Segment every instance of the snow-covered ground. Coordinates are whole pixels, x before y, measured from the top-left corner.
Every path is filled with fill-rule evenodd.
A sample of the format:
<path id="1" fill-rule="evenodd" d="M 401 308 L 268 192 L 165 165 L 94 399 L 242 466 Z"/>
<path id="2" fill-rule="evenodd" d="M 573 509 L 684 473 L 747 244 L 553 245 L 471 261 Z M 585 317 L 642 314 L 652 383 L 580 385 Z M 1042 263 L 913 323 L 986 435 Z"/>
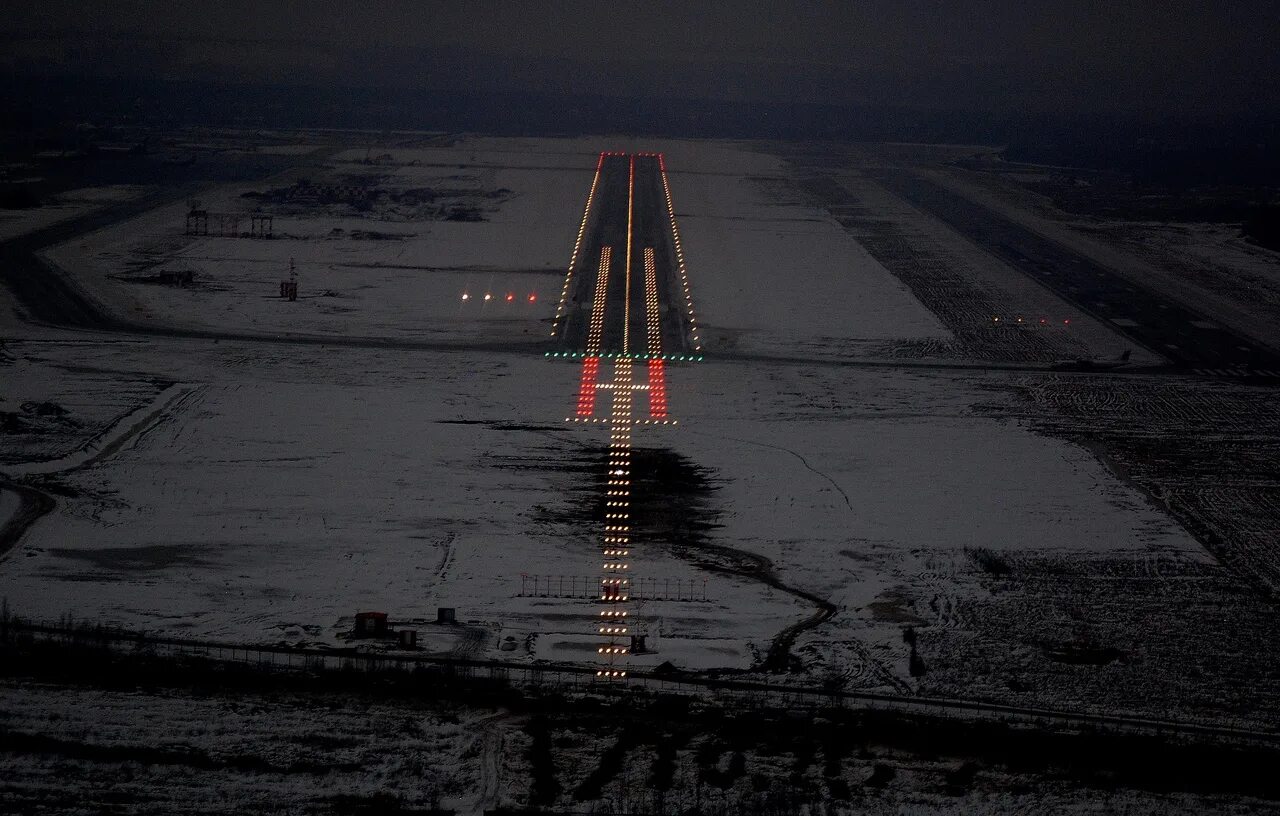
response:
<path id="1" fill-rule="evenodd" d="M 527 660 L 591 660 L 591 604 L 571 599 L 519 597 L 523 576 L 592 576 L 598 571 L 598 520 L 588 512 L 598 498 L 590 464 L 605 442 L 605 431 L 564 424 L 579 377 L 574 366 L 544 360 L 538 347 L 572 244 L 597 149 L 664 150 L 698 310 L 705 319 L 708 362 L 670 369 L 670 405 L 679 426 L 639 431 L 636 446 L 663 451 L 703 472 L 707 489 L 697 514 L 705 544 L 768 558 L 780 584 L 831 600 L 836 616 L 796 641 L 806 682 L 837 677 L 845 687 L 931 692 L 1105 708 L 1111 700 L 1079 691 L 1129 681 L 1142 666 L 1062 669 L 1053 656 L 1080 631 L 1099 632 L 1098 616 L 1117 613 L 1054 600 L 1052 643 L 1033 630 L 1005 631 L 990 578 L 1011 563 L 1119 565 L 1151 577 L 1206 573 L 1217 567 L 1188 533 L 1089 452 L 1010 417 L 1021 402 L 1008 373 L 841 365 L 902 341 L 946 341 L 949 332 L 837 222 L 772 191 L 791 172 L 780 160 L 734 143 L 472 139 L 447 147 L 389 148 L 380 164 L 364 165 L 365 149 L 335 156 L 326 182 L 372 172 L 387 189 L 455 186 L 486 220 L 376 219 L 333 210 L 279 216 L 274 240 L 182 236 L 183 206 L 164 208 L 56 247 L 47 255 L 88 291 L 129 318 L 247 332 L 433 340 L 435 352 L 185 340 L 23 343 L 5 370 L 5 406 L 41 398 L 68 404 L 76 425 L 5 459 L 0 474 L 27 476 L 59 501 L 0 565 L 0 592 L 21 615 L 53 619 L 65 613 L 150 630 L 259 641 L 336 643 L 357 610 L 381 609 L 400 620 L 434 620 L 437 606 L 455 606 L 468 634 L 428 645 Z M 757 665 L 777 634 L 814 613 L 811 603 L 756 578 L 703 571 L 688 549 L 640 538 L 633 549 L 636 576 L 707 583 L 707 601 L 645 601 L 637 616 L 657 651 L 636 663 L 743 670 Z M 1239 667 L 1240 642 L 1207 643 L 1189 619 L 1150 634 L 1158 644 L 1220 650 L 1225 666 Z M 67 456 L 125 415 L 136 416 L 105 456 L 75 457 L 33 470 L 23 462 Z M 949 633 L 919 644 L 934 673 L 913 672 L 904 627 Z M 196 286 L 176 289 L 138 280 L 165 270 L 193 270 Z M 292 257 L 304 297 L 292 304 L 274 297 Z M 1152 708 L 1164 712 L 1171 702 L 1160 671 L 1147 671 Z M 207 208 L 245 206 L 238 186 L 209 194 Z M 1057 672 L 1063 684 L 1027 687 L 1016 678 Z M 1143 605 L 1125 622 L 1150 629 Z M 356 231 L 400 234 L 401 238 L 352 238 Z M 539 295 L 506 305 L 505 292 Z"/>
<path id="2" fill-rule="evenodd" d="M 397 192 L 432 189 L 449 201 L 480 210 L 485 221 L 443 221 L 403 207 L 364 215 L 339 205 L 288 208 L 274 219 L 275 240 L 183 235 L 186 202 L 164 207 L 53 248 L 45 256 L 94 296 L 128 318 L 225 330 L 383 337 L 438 342 L 540 342 L 542 323 L 551 319 L 598 150 L 618 146 L 605 140 L 475 140 L 454 146 L 387 150 L 375 164 L 364 164 L 364 149 L 337 154 L 313 185 L 351 183 L 351 177 L 372 177 L 371 189 Z M 784 173 L 780 160 L 732 144 L 627 142 L 627 148 L 666 151 L 677 212 L 709 352 L 868 354 L 889 338 L 946 338 L 946 330 L 836 223 L 816 209 L 776 199 L 760 181 Z M 241 194 L 263 190 L 234 184 L 203 195 L 200 206 L 211 212 L 237 213 L 240 232 L 249 232 L 249 213 L 260 201 Z M 280 300 L 279 282 L 289 277 L 291 262 L 299 279 L 299 301 Z M 194 272 L 192 287 L 165 286 L 155 281 L 161 272 Z"/>
<path id="3" fill-rule="evenodd" d="M 6 757 L 0 804 L 21 812 L 169 814 L 175 812 L 296 814 L 407 811 L 441 806 L 464 816 L 529 805 L 532 795 L 548 783 L 533 770 L 535 717 L 509 711 L 460 706 L 456 701 L 386 700 L 360 694 L 234 691 L 223 695 L 148 686 L 123 690 L 5 680 L 0 686 L 0 717 L 9 743 L 20 749 Z M 817 736 L 804 754 L 802 742 L 760 730 L 731 742 L 699 722 L 620 725 L 615 718 L 578 711 L 550 722 L 554 753 L 542 759 L 559 792 L 542 801 L 558 809 L 656 813 L 757 805 L 766 813 L 951 814 L 1126 814 L 1152 816 L 1174 813 L 1256 814 L 1268 812 L 1273 803 L 1245 796 L 1183 792 L 1177 783 L 1168 790 L 1142 790 L 1119 784 L 1080 785 L 1055 767 L 1044 769 L 1025 759 L 1013 767 L 969 761 L 936 752 L 907 752 L 860 739 L 831 743 Z M 630 742 L 616 767 L 604 773 L 602 757 L 626 733 Z M 737 776 L 710 784 L 707 770 L 724 769 L 736 753 L 743 764 Z M 655 743 L 666 743 L 669 778 L 659 789 Z M 589 775 L 601 782 L 595 795 L 581 792 Z M 829 733 L 835 728 L 828 721 L 811 727 Z"/>
<path id="4" fill-rule="evenodd" d="M 136 415 L 147 419 L 112 456 L 47 476 L 59 490 L 59 509 L 27 534 L 23 558 L 7 559 L 1 591 L 25 615 L 52 619 L 69 612 L 131 627 L 247 641 L 336 642 L 355 611 L 380 608 L 400 620 L 432 620 L 439 605 L 490 633 L 471 649 L 494 654 L 508 636 L 521 645 L 508 659 L 589 659 L 591 604 L 583 601 L 518 597 L 522 574 L 588 576 L 596 569 L 598 529 L 570 512 L 596 493 L 581 460 L 605 433 L 561 421 L 576 380 L 575 368 L 530 355 L 257 348 L 192 344 L 163 370 L 180 382 L 181 400 L 163 394 Z M 929 624 L 984 591 L 967 550 L 990 550 L 1027 557 L 1165 558 L 1195 564 L 1206 559 L 1193 540 L 1083 450 L 973 410 L 993 397 L 974 380 L 890 371 L 721 362 L 673 370 L 670 399 L 680 426 L 640 432 L 636 445 L 670 449 L 710 472 L 709 543 L 765 556 L 785 583 L 828 598 L 840 608 L 835 618 L 802 640 L 816 672 L 846 673 L 853 687 L 910 689 L 902 624 Z M 813 613 L 808 603 L 748 579 L 702 573 L 660 541 L 635 545 L 635 577 L 708 582 L 707 602 L 649 601 L 636 611 L 656 653 L 637 659 L 638 666 L 667 660 L 687 669 L 749 668 L 781 629 Z M 82 361 L 114 370 L 155 364 L 148 351 L 126 344 L 99 352 L 76 350 Z"/>
<path id="5" fill-rule="evenodd" d="M 669 159 L 676 209 L 689 266 L 696 283 L 696 295 L 709 354 L 721 351 L 776 355 L 863 356 L 886 340 L 908 338 L 944 339 L 951 335 L 906 289 L 824 212 L 771 195 L 758 173 L 697 173 L 710 162 L 700 156 L 680 161 L 678 154 Z M 773 179 L 783 176 L 783 167 L 766 168 Z M 680 173 L 681 166 L 695 172 Z"/>

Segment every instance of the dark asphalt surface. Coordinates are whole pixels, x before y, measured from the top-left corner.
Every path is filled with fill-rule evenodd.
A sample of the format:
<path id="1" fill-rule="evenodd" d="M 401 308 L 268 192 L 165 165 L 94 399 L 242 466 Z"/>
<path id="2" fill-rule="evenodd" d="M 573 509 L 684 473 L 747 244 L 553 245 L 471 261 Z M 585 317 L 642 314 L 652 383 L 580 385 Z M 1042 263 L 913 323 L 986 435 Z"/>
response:
<path id="1" fill-rule="evenodd" d="M 108 159 L 97 162 L 82 159 L 76 168 L 56 167 L 82 185 L 116 183 L 157 186 L 156 191 L 125 202 L 113 203 L 97 210 L 0 243 L 0 282 L 13 294 L 19 306 L 32 321 L 59 327 L 189 337 L 182 332 L 128 323 L 113 316 L 37 257 L 40 250 L 174 202 L 199 197 L 200 192 L 211 185 L 264 180 L 297 164 L 296 157 L 255 157 L 251 159 L 213 157 L 192 166 L 177 166 L 134 158 L 127 161 Z M 318 160 L 335 151 L 327 150 L 312 155 Z M 77 186 L 68 182 L 59 187 Z"/>
<path id="2" fill-rule="evenodd" d="M 1152 289 L 1148 289 L 1050 239 L 1029 230 L 985 206 L 905 170 L 887 168 L 869 173 L 873 179 L 899 196 L 936 217 L 1013 268 L 1030 277 L 1082 311 L 1093 316 L 1180 367 L 1214 369 L 1275 369 L 1280 367 L 1280 355 L 1225 328 L 1190 307 Z"/>
<path id="3" fill-rule="evenodd" d="M 644 248 L 654 248 L 662 331 L 663 353 L 681 353 L 688 350 L 687 332 L 678 295 L 678 277 L 671 227 L 657 156 L 635 156 L 634 189 L 631 185 L 631 157 L 624 155 L 605 156 L 601 169 L 601 176 L 568 295 L 566 318 L 559 333 L 559 347 L 565 351 L 582 351 L 587 348 L 589 325 L 602 247 L 612 247 L 601 347 L 601 353 L 622 352 L 643 353 L 647 351 L 646 307 L 644 291 Z M 629 298 L 626 273 L 629 189 L 631 193 L 632 246 Z M 629 325 L 627 348 L 623 343 L 623 322 Z M 629 321 L 623 320 L 629 310 Z"/>

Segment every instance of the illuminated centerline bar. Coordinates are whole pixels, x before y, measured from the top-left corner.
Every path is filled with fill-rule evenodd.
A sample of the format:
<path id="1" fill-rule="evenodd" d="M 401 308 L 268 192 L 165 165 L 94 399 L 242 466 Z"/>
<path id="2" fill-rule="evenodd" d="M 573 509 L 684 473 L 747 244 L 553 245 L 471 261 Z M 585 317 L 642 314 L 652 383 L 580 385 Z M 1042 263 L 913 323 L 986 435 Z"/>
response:
<path id="1" fill-rule="evenodd" d="M 610 424 L 610 443 L 607 461 L 604 530 L 601 553 L 603 557 L 600 599 L 605 606 L 601 612 L 598 633 L 605 638 L 597 650 L 605 665 L 597 671 L 597 677 L 622 678 L 626 673 L 618 664 L 630 650 L 623 639 L 629 632 L 626 603 L 630 596 L 629 562 L 631 535 L 630 523 L 632 403 L 631 362 L 630 358 L 618 358 L 615 363 Z"/>
<path id="2" fill-rule="evenodd" d="M 666 364 L 702 361 L 700 331 L 695 321 L 686 268 L 663 158 L 658 154 L 605 153 L 600 154 L 551 333 L 564 344 L 559 351 L 547 351 L 545 356 L 583 361 L 576 410 L 566 421 L 608 425 L 610 434 L 606 462 L 597 623 L 597 677 L 606 680 L 624 679 L 631 647 L 632 529 L 633 430 L 639 426 L 677 425 L 668 415 Z M 648 413 L 635 416 L 635 392 L 645 392 Z M 598 261 L 594 283 L 582 269 L 593 254 Z M 648 376 L 636 383 L 635 366 L 643 364 Z M 609 393 L 607 416 L 603 414 L 600 392 Z M 602 376 L 602 367 L 612 368 L 612 377 Z"/>
<path id="3" fill-rule="evenodd" d="M 607 468 L 604 535 L 602 539 L 602 571 L 600 600 L 606 604 L 598 631 L 605 639 L 598 649 L 606 664 L 596 672 L 598 677 L 625 678 L 625 670 L 619 668 L 619 661 L 628 654 L 629 648 L 622 639 L 628 634 L 629 629 L 624 620 L 628 611 L 625 606 L 630 594 L 629 561 L 631 534 L 630 526 L 632 405 L 631 358 L 615 358 L 610 423 L 610 442 Z M 629 352 L 629 333 L 632 251 L 634 223 L 635 159 L 629 156 L 626 251 L 625 255 L 622 353 Z"/>

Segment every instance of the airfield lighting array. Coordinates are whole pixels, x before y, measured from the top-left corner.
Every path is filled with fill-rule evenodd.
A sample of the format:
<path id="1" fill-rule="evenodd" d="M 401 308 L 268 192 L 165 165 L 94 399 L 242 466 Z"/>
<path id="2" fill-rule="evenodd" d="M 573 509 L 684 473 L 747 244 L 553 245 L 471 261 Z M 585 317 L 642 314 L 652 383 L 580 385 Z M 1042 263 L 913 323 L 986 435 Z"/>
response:
<path id="1" fill-rule="evenodd" d="M 659 153 L 658 158 L 675 254 L 677 261 L 677 266 L 686 306 L 686 312 L 689 322 L 690 334 L 694 344 L 694 351 L 702 351 L 702 346 L 699 329 L 696 322 L 685 260 L 679 232 L 674 213 L 674 206 L 665 166 L 665 158 Z"/>
<path id="2" fill-rule="evenodd" d="M 561 322 L 566 312 L 567 299 L 580 251 L 602 170 L 606 153 L 601 153 L 598 159 L 596 170 L 591 184 L 575 241 L 574 247 L 568 267 L 551 333 L 553 337 L 558 333 Z"/>
<path id="3" fill-rule="evenodd" d="M 583 360 L 575 413 L 565 421 L 590 424 L 607 423 L 610 431 L 607 457 L 598 602 L 601 606 L 595 632 L 601 639 L 595 650 L 601 662 L 595 676 L 603 680 L 622 680 L 627 674 L 623 664 L 631 652 L 628 602 L 632 600 L 632 435 L 636 426 L 677 425 L 669 416 L 666 373 L 666 363 L 702 361 L 701 353 L 664 353 L 662 325 L 663 304 L 655 246 L 642 247 L 643 280 L 637 282 L 643 291 L 644 350 L 631 351 L 631 319 L 634 242 L 636 238 L 636 158 L 657 158 L 688 329 L 695 352 L 702 352 L 699 331 L 696 326 L 687 274 L 662 154 L 605 153 L 600 154 L 577 236 L 551 334 L 558 337 L 565 328 L 571 290 L 607 157 L 627 155 L 627 233 L 622 267 L 621 304 L 610 309 L 609 296 L 614 271 L 613 246 L 601 245 L 587 324 L 584 350 L 546 352 L 545 357 Z M 647 391 L 648 416 L 635 416 L 634 393 Z M 611 393 L 609 416 L 597 416 L 598 395 L 602 390 Z M 634 383 L 634 369 L 636 360 L 646 361 L 647 383 Z M 619 341 L 616 347 L 606 349 L 606 330 L 612 327 Z M 601 364 L 612 365 L 612 381 L 601 382 Z"/>

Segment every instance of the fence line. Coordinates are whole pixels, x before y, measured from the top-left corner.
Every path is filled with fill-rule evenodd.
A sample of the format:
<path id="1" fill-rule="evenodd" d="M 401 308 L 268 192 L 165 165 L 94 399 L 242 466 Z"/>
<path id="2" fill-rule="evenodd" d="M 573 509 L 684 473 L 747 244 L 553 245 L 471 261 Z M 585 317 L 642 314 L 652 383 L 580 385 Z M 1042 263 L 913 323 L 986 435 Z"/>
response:
<path id="1" fill-rule="evenodd" d="M 535 597 L 592 600 L 600 598 L 600 576 L 554 575 L 522 574 L 520 590 L 517 597 Z M 632 577 L 629 596 L 636 600 L 695 602 L 708 602 L 707 579 L 658 578 L 654 577 Z"/>
<path id="2" fill-rule="evenodd" d="M 1280 747 L 1280 732 L 1124 715 L 1110 715 L 983 703 L 973 701 L 827 689 L 739 680 L 678 676 L 629 669 L 625 682 L 597 680 L 595 667 L 569 664 L 534 664 L 406 653 L 365 652 L 349 647 L 331 649 L 238 643 L 154 636 L 110 628 L 51 625 L 13 618 L 0 621 L 0 643 L 29 640 L 98 646 L 114 652 L 137 651 L 168 657 L 198 657 L 225 663 L 252 663 L 260 667 L 291 671 L 409 671 L 426 669 L 451 678 L 482 680 L 514 687 L 608 693 L 688 694 L 747 708 L 789 709 L 840 708 L 889 711 L 923 716 L 1005 721 L 1036 725 L 1081 728 L 1262 743 Z"/>

